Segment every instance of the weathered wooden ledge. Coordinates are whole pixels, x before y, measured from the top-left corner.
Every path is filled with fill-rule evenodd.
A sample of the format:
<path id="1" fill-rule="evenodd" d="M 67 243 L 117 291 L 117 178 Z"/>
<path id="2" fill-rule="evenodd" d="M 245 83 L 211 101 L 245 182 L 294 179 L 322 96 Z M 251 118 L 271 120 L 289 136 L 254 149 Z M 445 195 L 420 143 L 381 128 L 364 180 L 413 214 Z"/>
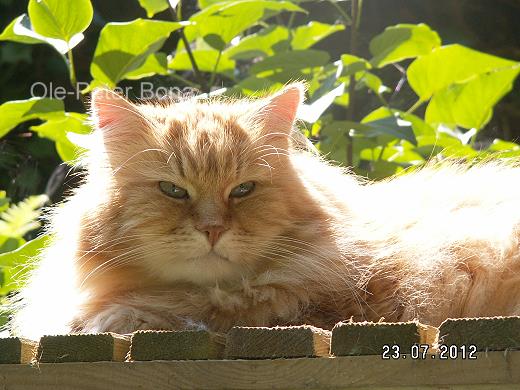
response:
<path id="1" fill-rule="evenodd" d="M 194 389 L 399 389 L 406 388 L 425 389 L 520 389 L 520 351 L 497 351 L 488 353 L 479 352 L 475 360 L 456 359 L 452 360 L 440 360 L 436 359 L 414 360 L 410 358 L 383 361 L 380 356 L 351 356 L 331 358 L 314 358 L 259 360 L 219 360 L 131 362 L 54 363 L 42 363 L 33 365 L 7 364 L 0 366 L 0 388 L 12 390 L 59 390 L 64 389 L 91 390 Z"/>

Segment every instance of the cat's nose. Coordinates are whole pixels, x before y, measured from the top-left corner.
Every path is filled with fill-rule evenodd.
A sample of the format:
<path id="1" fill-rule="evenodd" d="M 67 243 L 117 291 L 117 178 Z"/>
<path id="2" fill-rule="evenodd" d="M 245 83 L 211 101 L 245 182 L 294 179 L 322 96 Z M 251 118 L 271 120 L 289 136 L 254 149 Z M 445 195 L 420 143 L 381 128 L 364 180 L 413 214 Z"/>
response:
<path id="1" fill-rule="evenodd" d="M 198 225 L 197 224 L 196 229 L 206 234 L 211 245 L 212 246 L 214 246 L 225 231 L 229 230 L 230 229 L 226 227 L 221 225 Z"/>

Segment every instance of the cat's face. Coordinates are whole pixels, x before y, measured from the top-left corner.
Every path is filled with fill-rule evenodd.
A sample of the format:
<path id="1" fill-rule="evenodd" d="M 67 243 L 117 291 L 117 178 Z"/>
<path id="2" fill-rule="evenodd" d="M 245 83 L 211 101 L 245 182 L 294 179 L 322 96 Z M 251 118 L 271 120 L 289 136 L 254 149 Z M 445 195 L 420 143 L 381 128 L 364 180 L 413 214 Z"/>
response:
<path id="1" fill-rule="evenodd" d="M 276 238 L 290 227 L 290 213 L 295 200 L 291 192 L 296 180 L 287 157 L 290 132 L 302 93 L 300 85 L 293 85 L 271 98 L 256 102 L 228 103 L 207 103 L 185 102 L 160 106 L 135 106 L 111 93 L 100 91 L 93 98 L 93 110 L 101 136 L 107 165 L 111 172 L 110 201 L 117 201 L 113 216 L 114 222 L 118 224 L 117 233 L 121 238 L 132 237 L 129 257 L 154 275 L 165 281 L 188 281 L 201 284 L 238 279 L 270 265 L 270 250 L 276 243 Z"/>

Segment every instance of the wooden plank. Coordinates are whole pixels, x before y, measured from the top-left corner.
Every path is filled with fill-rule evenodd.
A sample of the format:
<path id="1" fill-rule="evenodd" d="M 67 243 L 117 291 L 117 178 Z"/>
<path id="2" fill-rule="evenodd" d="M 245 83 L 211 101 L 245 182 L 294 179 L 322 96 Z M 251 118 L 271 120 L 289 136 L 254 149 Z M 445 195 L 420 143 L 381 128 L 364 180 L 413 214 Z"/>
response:
<path id="1" fill-rule="evenodd" d="M 476 346 L 478 351 L 483 351 L 487 350 L 492 351 L 497 350 L 516 349 L 520 349 L 520 317 L 489 317 L 475 318 L 449 319 L 443 322 L 439 328 L 439 344 L 463 346 L 468 347 L 472 345 Z"/>
<path id="2" fill-rule="evenodd" d="M 84 362 L 111 361 L 124 361 L 129 350 L 130 343 L 129 336 L 118 335 L 111 333 L 105 333 L 101 334 L 80 334 L 47 336 L 43 336 L 40 340 L 36 356 L 37 361 L 43 363 Z"/>
<path id="3" fill-rule="evenodd" d="M 361 355 L 382 355 L 384 346 L 398 346 L 401 354 L 409 354 L 411 350 L 412 345 L 419 344 L 431 346 L 435 343 L 437 334 L 437 329 L 433 327 L 424 325 L 416 321 L 401 323 L 392 323 L 352 322 L 339 322 L 332 330 L 331 353 L 336 356 Z"/>
<path id="4" fill-rule="evenodd" d="M 38 343 L 34 341 L 16 337 L 9 337 L 0 339 L 0 364 L 6 364 L 27 363 L 31 362 L 36 348 Z"/>
<path id="5" fill-rule="evenodd" d="M 193 360 L 206 359 L 215 359 L 222 358 L 225 344 L 225 336 L 201 330 L 195 330 L 191 331 L 139 331 L 132 334 L 129 359 L 139 361 L 162 360 L 180 360 L 189 359 Z"/>
<path id="6" fill-rule="evenodd" d="M 228 358 L 254 359 L 277 358 L 286 358 L 328 356 L 330 345 L 330 332 L 322 329 L 306 325 L 301 326 L 279 327 L 268 328 L 264 327 L 235 327 L 230 330 L 227 336 L 227 341 L 225 355 Z"/>
<path id="7" fill-rule="evenodd" d="M 421 389 L 516 389 L 520 389 L 520 351 L 477 353 L 477 360 L 441 360 L 429 358 L 424 360 L 402 359 L 385 361 L 378 356 L 351 356 L 332 358 L 315 358 L 260 360 L 208 360 L 190 361 L 74 363 L 27 365 L 0 365 L 0 388 L 12 390 L 88 390 L 197 389 L 315 389 L 400 389 L 404 388 Z"/>

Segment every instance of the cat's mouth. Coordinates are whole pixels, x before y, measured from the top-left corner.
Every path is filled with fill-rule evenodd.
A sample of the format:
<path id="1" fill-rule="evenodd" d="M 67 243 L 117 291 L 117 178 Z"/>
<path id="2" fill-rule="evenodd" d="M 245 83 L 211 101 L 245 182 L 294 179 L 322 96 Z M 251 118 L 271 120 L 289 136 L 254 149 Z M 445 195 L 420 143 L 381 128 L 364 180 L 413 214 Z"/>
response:
<path id="1" fill-rule="evenodd" d="M 204 256 L 205 260 L 210 261 L 224 261 L 228 262 L 229 260 L 228 258 L 223 256 L 218 253 L 213 249 L 212 249 L 206 254 L 208 255 Z"/>

